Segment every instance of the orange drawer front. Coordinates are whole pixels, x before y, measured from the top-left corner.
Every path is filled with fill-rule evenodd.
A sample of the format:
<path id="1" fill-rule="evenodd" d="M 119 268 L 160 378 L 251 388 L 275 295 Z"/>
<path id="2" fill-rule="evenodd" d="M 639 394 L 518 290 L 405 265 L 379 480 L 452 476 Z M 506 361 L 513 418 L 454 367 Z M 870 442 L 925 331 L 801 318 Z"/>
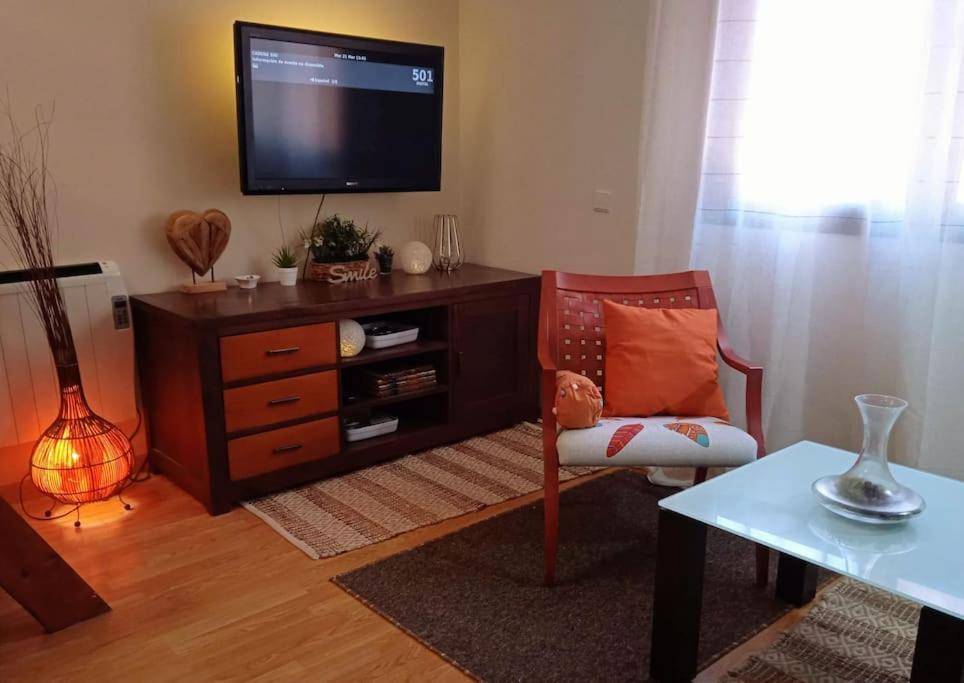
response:
<path id="1" fill-rule="evenodd" d="M 222 379 L 226 382 L 283 373 L 306 368 L 336 363 L 336 335 L 334 323 L 322 323 L 226 337 L 220 339 Z"/>
<path id="2" fill-rule="evenodd" d="M 337 418 L 332 417 L 316 421 L 231 440 L 228 445 L 230 476 L 232 480 L 239 480 L 291 466 L 328 457 L 339 452 L 339 431 Z"/>
<path id="3" fill-rule="evenodd" d="M 335 371 L 326 371 L 224 390 L 225 425 L 228 432 L 258 427 L 337 410 L 337 380 Z"/>

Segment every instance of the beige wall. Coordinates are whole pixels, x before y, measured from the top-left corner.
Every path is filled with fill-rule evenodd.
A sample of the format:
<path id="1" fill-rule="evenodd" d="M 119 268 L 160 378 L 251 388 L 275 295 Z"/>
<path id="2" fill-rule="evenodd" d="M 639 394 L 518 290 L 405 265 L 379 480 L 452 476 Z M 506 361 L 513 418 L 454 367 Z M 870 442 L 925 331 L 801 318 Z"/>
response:
<path id="1" fill-rule="evenodd" d="M 270 273 L 268 255 L 279 243 L 279 203 L 290 238 L 313 217 L 317 197 L 243 197 L 239 192 L 233 73 L 232 23 L 236 19 L 444 45 L 446 65 L 442 193 L 330 195 L 325 210 L 343 212 L 384 230 L 388 243 L 429 238 L 432 214 L 449 211 L 461 215 L 472 261 L 533 272 L 546 268 L 602 273 L 629 273 L 634 268 L 639 197 L 639 162 L 646 36 L 655 0 L 99 0 L 0 0 L 0 93 L 7 91 L 15 114 L 24 122 L 38 103 L 56 102 L 50 163 L 58 191 L 58 261 L 66 263 L 100 259 L 117 260 L 132 294 L 173 288 L 190 277 L 188 270 L 172 255 L 163 238 L 163 221 L 173 209 L 220 207 L 235 225 L 232 239 L 216 270 L 225 279 L 242 272 Z M 4 473 L 4 463 L 22 462 L 25 454 L 0 454 L 0 483 L 20 474 L 21 464 Z M 593 190 L 612 191 L 611 213 L 595 213 L 592 208 Z M 0 268 L 15 266 L 0 249 Z"/>
<path id="2" fill-rule="evenodd" d="M 277 214 L 280 206 L 289 236 L 310 221 L 316 197 L 243 197 L 238 190 L 231 23 L 238 19 L 440 44 L 447 48 L 443 192 L 328 197 L 327 206 L 383 229 L 389 243 L 428 237 L 434 212 L 460 213 L 472 261 L 535 272 L 547 267 L 589 272 L 633 272 L 639 202 L 639 147 L 643 104 L 647 25 L 655 0 L 289 0 L 271 3 L 252 0 L 85 0 L 0 0 L 4 21 L 0 29 L 0 86 L 8 90 L 15 112 L 23 118 L 34 104 L 56 102 L 51 164 L 59 190 L 59 260 L 69 262 L 107 258 L 117 260 L 133 293 L 172 288 L 190 275 L 164 244 L 162 225 L 167 213 L 180 208 L 222 208 L 232 218 L 235 233 L 216 270 L 226 279 L 239 272 L 271 273 L 267 256 L 280 240 Z M 591 199 L 595 189 L 612 191 L 612 212 L 594 213 Z M 0 253 L 0 266 L 14 265 Z"/>
<path id="3" fill-rule="evenodd" d="M 532 272 L 550 268 L 599 273 L 631 273 L 634 267 L 638 208 L 639 154 L 648 0 L 460 0 L 462 218 L 472 260 Z M 596 188 L 612 191 L 612 212 L 594 213 L 591 199 Z"/>
<path id="4" fill-rule="evenodd" d="M 239 191 L 233 64 L 232 24 L 235 19 L 442 45 L 446 50 L 442 192 L 327 197 L 326 209 L 340 211 L 382 229 L 390 244 L 428 236 L 433 213 L 459 211 L 458 0 L 287 0 L 280 2 L 245 0 L 0 0 L 0 99 L 7 93 L 15 115 L 26 127 L 36 104 L 56 102 L 49 163 L 58 191 L 59 234 L 55 243 L 59 263 L 106 259 L 117 260 L 131 293 L 169 289 L 190 278 L 190 272 L 173 255 L 162 236 L 165 217 L 174 209 L 219 207 L 233 219 L 232 239 L 215 270 L 225 279 L 242 272 L 271 273 L 269 253 L 280 244 L 277 197 L 243 197 Z M 313 218 L 317 196 L 282 198 L 281 208 L 290 238 Z M 17 481 L 24 472 L 30 445 L 0 449 L 0 485 Z M 16 266 L 0 248 L 0 269 Z M 0 141 L 6 141 L 8 131 L 0 127 Z M 146 449 L 139 438 L 137 453 Z"/>
<path id="5" fill-rule="evenodd" d="M 23 119 L 36 103 L 57 103 L 52 133 L 51 167 L 59 192 L 58 258 L 62 263 L 111 258 L 119 263 L 131 293 L 170 289 L 190 276 L 188 269 L 173 257 L 163 238 L 163 220 L 174 209 L 220 207 L 233 221 L 232 241 L 215 269 L 225 279 L 242 272 L 270 273 L 269 253 L 279 244 L 278 197 L 243 197 L 239 192 L 233 64 L 232 22 L 236 19 L 442 45 L 446 48 L 442 193 L 329 196 L 326 206 L 383 229 L 390 244 L 426 235 L 433 213 L 459 211 L 459 92 L 458 5 L 456 0 L 114 0 L 0 0 L 0 93 L 7 90 L 15 112 Z M 283 197 L 281 205 L 289 236 L 311 221 L 317 197 Z M 6 254 L 0 253 L 0 267 L 13 267 Z"/>

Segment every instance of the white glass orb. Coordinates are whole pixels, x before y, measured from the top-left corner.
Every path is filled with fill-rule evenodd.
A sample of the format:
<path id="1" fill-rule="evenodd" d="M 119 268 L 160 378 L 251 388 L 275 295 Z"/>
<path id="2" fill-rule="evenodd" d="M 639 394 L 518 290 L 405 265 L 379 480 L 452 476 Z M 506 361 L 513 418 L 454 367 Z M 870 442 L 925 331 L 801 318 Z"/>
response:
<path id="1" fill-rule="evenodd" d="M 365 347 L 366 336 L 362 327 L 357 321 L 349 319 L 339 320 L 340 353 L 341 357 L 351 357 L 356 355 Z"/>
<path id="2" fill-rule="evenodd" d="M 405 273 L 412 274 L 425 274 L 432 266 L 433 255 L 430 248 L 422 242 L 417 241 L 413 241 L 405 244 L 400 250 L 398 254 L 399 264 Z"/>

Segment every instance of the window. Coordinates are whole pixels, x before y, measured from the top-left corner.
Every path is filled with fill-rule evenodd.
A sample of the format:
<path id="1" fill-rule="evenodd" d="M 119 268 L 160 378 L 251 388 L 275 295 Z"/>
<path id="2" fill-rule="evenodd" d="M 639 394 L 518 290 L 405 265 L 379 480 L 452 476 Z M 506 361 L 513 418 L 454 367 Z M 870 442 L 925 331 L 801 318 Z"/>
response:
<path id="1" fill-rule="evenodd" d="M 760 2 L 744 119 L 745 135 L 738 151 L 740 194 L 745 202 L 793 212 L 804 212 L 867 201 L 891 208 L 903 205 L 911 166 L 911 151 L 920 127 L 920 91 L 924 76 L 924 3 L 871 0 L 815 1 L 807 2 Z"/>

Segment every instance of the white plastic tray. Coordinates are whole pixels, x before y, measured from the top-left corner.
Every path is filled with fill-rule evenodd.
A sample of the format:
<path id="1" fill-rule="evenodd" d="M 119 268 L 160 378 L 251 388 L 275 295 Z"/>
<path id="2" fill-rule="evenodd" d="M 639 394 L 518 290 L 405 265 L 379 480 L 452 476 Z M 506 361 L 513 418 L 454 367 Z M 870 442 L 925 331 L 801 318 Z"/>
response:
<path id="1" fill-rule="evenodd" d="M 366 335 L 366 339 L 365 346 L 372 349 L 386 348 L 410 342 L 416 341 L 419 333 L 418 327 L 390 334 L 376 336 Z"/>
<path id="2" fill-rule="evenodd" d="M 394 419 L 362 427 L 350 428 L 345 428 L 345 437 L 347 442 L 354 442 L 363 440 L 386 434 L 392 433 L 396 431 L 398 427 L 398 417 Z"/>

